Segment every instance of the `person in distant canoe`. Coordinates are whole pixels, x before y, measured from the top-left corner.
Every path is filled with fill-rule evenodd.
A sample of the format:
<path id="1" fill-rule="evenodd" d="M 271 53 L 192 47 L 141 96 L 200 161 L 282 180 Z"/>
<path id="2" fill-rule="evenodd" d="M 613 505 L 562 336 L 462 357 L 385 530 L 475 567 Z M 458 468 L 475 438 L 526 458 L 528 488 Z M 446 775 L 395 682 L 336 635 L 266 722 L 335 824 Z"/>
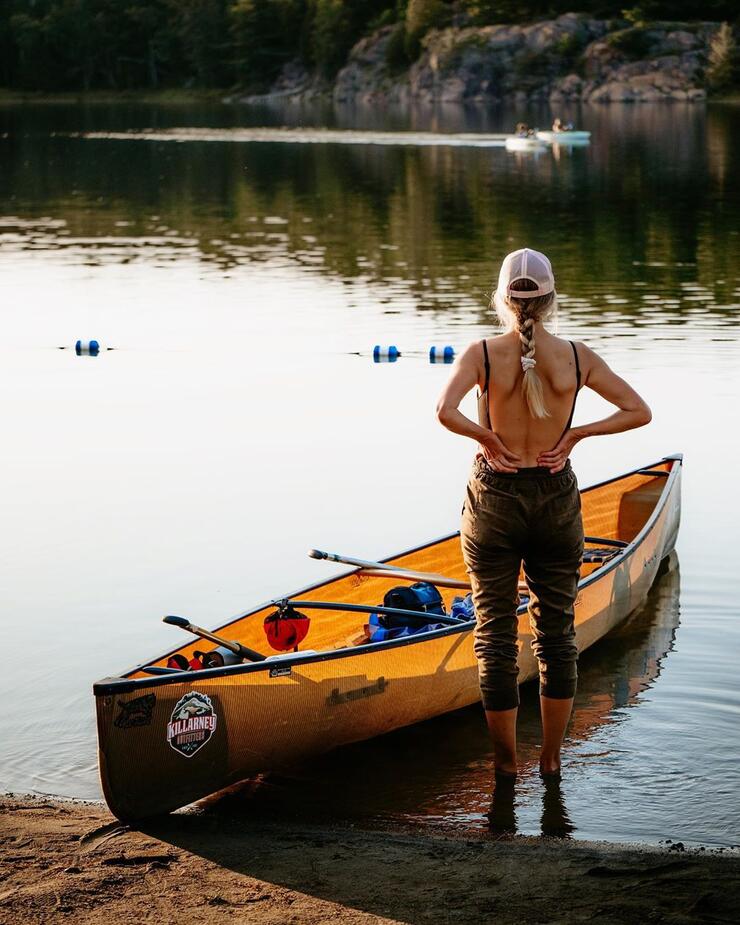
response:
<path id="1" fill-rule="evenodd" d="M 532 130 L 529 127 L 526 123 L 520 122 L 516 125 L 515 132 L 516 137 L 527 137 L 533 134 Z"/>
<path id="2" fill-rule="evenodd" d="M 553 122 L 552 127 L 552 132 L 557 133 L 561 133 L 570 132 L 574 130 L 573 122 L 564 123 L 560 118 L 556 118 Z"/>
<path id="3" fill-rule="evenodd" d="M 505 257 L 492 303 L 506 332 L 474 343 L 461 354 L 437 404 L 437 418 L 448 429 L 479 443 L 463 509 L 461 535 L 463 556 L 470 579 L 476 616 L 475 647 L 483 705 L 493 742 L 496 774 L 505 776 L 517 773 L 516 722 L 518 703 L 518 584 L 522 562 L 528 590 L 533 652 L 538 660 L 543 736 L 539 767 L 543 776 L 559 776 L 561 744 L 571 712 L 577 679 L 574 609 L 584 541 L 579 488 L 568 457 L 578 442 L 586 437 L 617 433 L 648 424 L 652 415 L 644 400 L 587 345 L 564 340 L 549 333 L 543 324 L 556 310 L 557 299 L 551 263 L 545 255 L 525 247 Z M 615 413 L 594 423 L 572 427 L 577 393 L 584 384 L 617 407 Z M 477 384 L 479 424 L 474 423 L 458 409 L 461 401 Z"/>

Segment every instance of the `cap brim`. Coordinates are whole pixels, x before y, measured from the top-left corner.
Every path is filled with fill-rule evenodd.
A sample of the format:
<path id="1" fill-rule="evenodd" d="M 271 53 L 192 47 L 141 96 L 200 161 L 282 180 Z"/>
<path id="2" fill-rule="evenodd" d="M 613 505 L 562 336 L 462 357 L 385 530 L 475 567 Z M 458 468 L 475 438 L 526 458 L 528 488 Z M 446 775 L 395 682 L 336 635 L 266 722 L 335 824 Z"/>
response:
<path id="1" fill-rule="evenodd" d="M 523 290 L 513 289 L 509 283 L 505 295 L 519 299 L 529 299 L 548 295 L 554 292 L 555 288 L 554 286 L 546 287 L 539 287 L 535 290 Z"/>

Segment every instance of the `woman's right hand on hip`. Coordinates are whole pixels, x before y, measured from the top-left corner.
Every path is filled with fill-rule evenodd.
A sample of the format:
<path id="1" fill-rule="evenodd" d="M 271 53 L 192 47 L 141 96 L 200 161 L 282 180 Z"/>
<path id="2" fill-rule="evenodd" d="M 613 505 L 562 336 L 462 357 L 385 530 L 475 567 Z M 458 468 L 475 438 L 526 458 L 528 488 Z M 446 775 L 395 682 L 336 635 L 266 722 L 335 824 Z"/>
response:
<path id="1" fill-rule="evenodd" d="M 485 457 L 490 466 L 496 471 L 515 473 L 517 470 L 517 464 L 521 461 L 521 457 L 509 450 L 500 438 L 495 432 L 491 431 L 487 436 L 479 441 Z"/>

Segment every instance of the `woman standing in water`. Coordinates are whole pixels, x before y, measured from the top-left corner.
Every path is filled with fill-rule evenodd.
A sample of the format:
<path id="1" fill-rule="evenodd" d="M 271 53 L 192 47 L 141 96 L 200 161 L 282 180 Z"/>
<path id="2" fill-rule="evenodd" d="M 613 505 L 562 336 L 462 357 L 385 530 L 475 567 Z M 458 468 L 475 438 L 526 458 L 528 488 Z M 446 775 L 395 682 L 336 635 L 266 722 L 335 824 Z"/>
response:
<path id="1" fill-rule="evenodd" d="M 559 776 L 561 744 L 571 712 L 577 679 L 574 608 L 583 549 L 580 492 L 568 457 L 576 444 L 586 437 L 623 432 L 649 423 L 652 414 L 643 399 L 590 348 L 551 335 L 543 325 L 556 308 L 555 282 L 548 258 L 525 247 L 506 256 L 492 302 L 506 333 L 471 344 L 460 356 L 436 407 L 439 421 L 452 432 L 474 439 L 480 446 L 467 488 L 461 530 L 463 557 L 470 577 L 476 616 L 475 645 L 482 699 L 493 744 L 496 775 L 516 775 L 516 722 L 518 703 L 518 581 L 522 562 L 530 594 L 528 608 L 540 678 L 540 698 L 543 732 L 540 766 L 542 776 Z M 572 423 L 577 393 L 585 384 L 619 409 L 603 420 L 573 428 Z M 465 416 L 458 407 L 465 394 L 478 385 L 478 425 Z"/>

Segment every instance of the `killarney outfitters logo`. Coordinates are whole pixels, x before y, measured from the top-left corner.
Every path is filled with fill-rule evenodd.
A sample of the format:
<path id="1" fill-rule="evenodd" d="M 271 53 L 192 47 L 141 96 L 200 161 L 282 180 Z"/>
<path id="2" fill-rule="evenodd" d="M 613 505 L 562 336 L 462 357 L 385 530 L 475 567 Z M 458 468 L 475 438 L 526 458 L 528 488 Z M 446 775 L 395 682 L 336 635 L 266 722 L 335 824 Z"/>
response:
<path id="1" fill-rule="evenodd" d="M 209 741 L 216 729 L 217 717 L 210 698 L 206 695 L 193 691 L 181 698 L 176 705 L 167 726 L 167 741 L 172 748 L 186 757 L 191 757 Z"/>

